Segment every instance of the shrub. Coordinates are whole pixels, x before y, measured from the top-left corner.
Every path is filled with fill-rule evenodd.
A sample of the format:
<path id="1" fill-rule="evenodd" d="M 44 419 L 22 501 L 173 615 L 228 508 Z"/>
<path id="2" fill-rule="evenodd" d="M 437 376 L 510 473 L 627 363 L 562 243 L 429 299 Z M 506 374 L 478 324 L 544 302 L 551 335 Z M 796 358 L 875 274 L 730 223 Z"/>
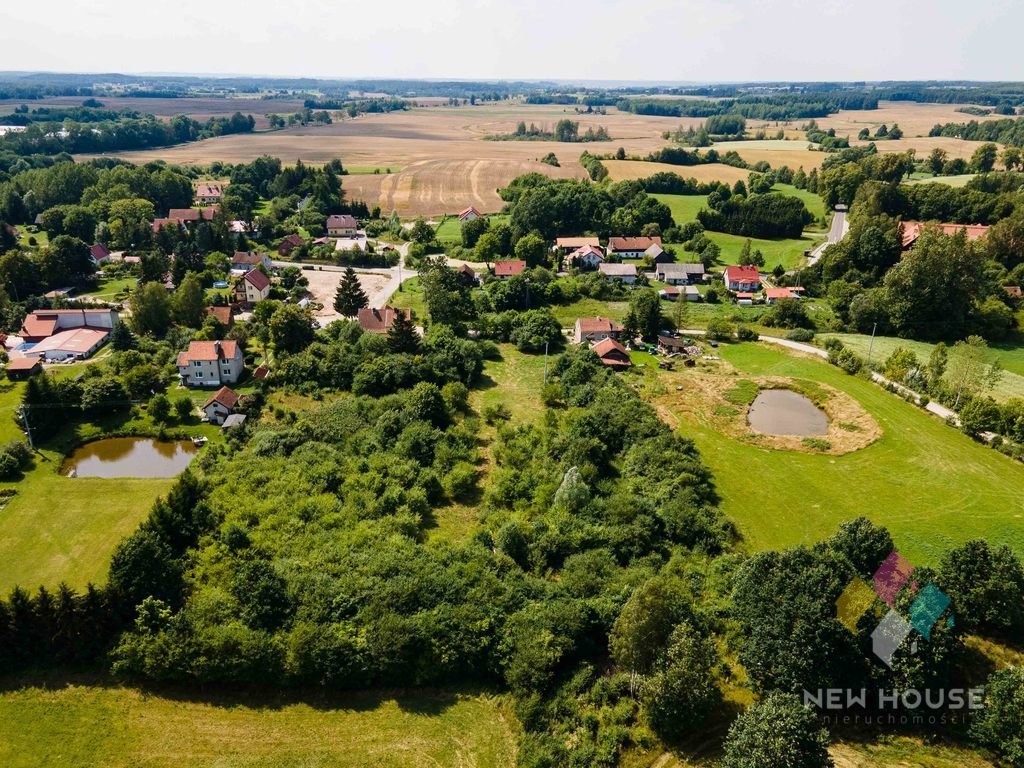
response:
<path id="1" fill-rule="evenodd" d="M 733 337 L 734 329 L 732 324 L 726 320 L 718 318 L 713 318 L 708 322 L 706 330 L 706 338 L 710 340 L 719 341 L 731 340 Z"/>
<path id="2" fill-rule="evenodd" d="M 755 341 L 759 339 L 758 333 L 754 330 L 744 325 L 739 325 L 736 332 L 738 340 L 742 342 Z"/>
<path id="3" fill-rule="evenodd" d="M 773 768 L 784 765 L 790 768 L 825 768 L 832 765 L 827 749 L 829 742 L 828 733 L 819 725 L 813 712 L 803 706 L 795 695 L 771 693 L 738 717 L 731 726 L 725 744 L 725 754 L 722 764 L 725 768 Z"/>
<path id="4" fill-rule="evenodd" d="M 804 328 L 798 328 L 789 331 L 784 335 L 783 339 L 799 342 L 809 342 L 813 340 L 815 336 L 814 331 Z"/>
<path id="5" fill-rule="evenodd" d="M 500 421 L 508 421 L 511 417 L 511 412 L 507 405 L 503 403 L 498 403 L 493 405 L 487 406 L 483 409 L 482 414 L 484 421 L 489 425 L 494 425 Z"/>

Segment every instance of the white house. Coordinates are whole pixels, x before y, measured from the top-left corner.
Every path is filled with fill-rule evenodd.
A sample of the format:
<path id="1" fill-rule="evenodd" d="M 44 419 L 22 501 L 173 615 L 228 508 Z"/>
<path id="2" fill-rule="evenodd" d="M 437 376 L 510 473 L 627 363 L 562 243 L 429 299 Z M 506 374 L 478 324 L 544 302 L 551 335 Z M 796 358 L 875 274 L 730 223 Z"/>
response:
<path id="1" fill-rule="evenodd" d="M 272 265 L 269 255 L 251 251 L 246 252 L 235 252 L 232 257 L 230 270 L 233 272 L 240 273 L 245 273 L 261 265 L 268 271 Z"/>
<path id="2" fill-rule="evenodd" d="M 662 246 L 662 237 L 611 237 L 608 243 L 608 255 L 617 256 L 624 259 L 641 259 L 652 245 Z"/>
<path id="3" fill-rule="evenodd" d="M 598 269 L 608 280 L 617 281 L 627 284 L 634 284 L 637 278 L 637 271 L 636 266 L 632 264 L 610 263 L 603 263 L 598 266 Z"/>
<path id="4" fill-rule="evenodd" d="M 270 278 L 262 270 L 254 269 L 245 274 L 236 285 L 236 298 L 239 302 L 251 305 L 267 299 L 271 288 Z"/>
<path id="5" fill-rule="evenodd" d="M 587 244 L 572 252 L 568 258 L 571 265 L 583 269 L 595 269 L 605 261 L 603 252 L 600 247 Z"/>
<path id="6" fill-rule="evenodd" d="M 241 348 L 235 340 L 190 342 L 188 350 L 178 354 L 177 365 L 181 381 L 185 386 L 200 387 L 210 387 L 236 383 L 244 370 L 244 360 Z"/>
<path id="7" fill-rule="evenodd" d="M 358 230 L 358 223 L 355 217 L 347 214 L 342 215 L 332 215 L 327 218 L 326 226 L 329 237 L 350 237 L 356 234 Z"/>
<path id="8" fill-rule="evenodd" d="M 222 387 L 211 396 L 201 408 L 211 424 L 223 425 L 227 417 L 231 415 L 241 398 L 239 394 L 227 387 Z"/>
<path id="9" fill-rule="evenodd" d="M 702 264 L 689 264 L 664 263 L 655 265 L 655 279 L 670 285 L 684 285 L 701 282 L 705 271 Z"/>
<path id="10" fill-rule="evenodd" d="M 472 205 L 460 212 L 459 217 L 460 222 L 464 223 L 470 221 L 480 218 L 484 215 L 474 207 Z"/>
<path id="11" fill-rule="evenodd" d="M 624 328 L 610 319 L 598 316 L 591 318 L 577 318 L 574 328 L 573 341 L 577 345 L 586 342 L 598 342 L 608 338 L 618 339 Z"/>

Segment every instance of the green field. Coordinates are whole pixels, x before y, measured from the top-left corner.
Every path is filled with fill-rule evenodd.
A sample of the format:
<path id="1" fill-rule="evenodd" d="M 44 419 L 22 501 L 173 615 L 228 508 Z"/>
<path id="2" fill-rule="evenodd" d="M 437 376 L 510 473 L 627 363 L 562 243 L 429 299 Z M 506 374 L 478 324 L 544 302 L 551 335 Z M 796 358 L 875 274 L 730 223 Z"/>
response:
<path id="1" fill-rule="evenodd" d="M 318 693 L 305 700 L 283 694 L 272 699 L 257 695 L 224 696 L 171 692 L 166 696 L 106 685 L 69 685 L 54 688 L 26 687 L 0 693 L 0 762 L 5 768 L 103 766 L 110 768 L 146 767 L 295 768 L 333 767 L 337 768 L 459 766 L 502 768 L 514 766 L 518 725 L 501 700 L 490 695 L 435 692 L 397 693 L 358 693 L 328 697 Z"/>
<path id="2" fill-rule="evenodd" d="M 1018 491 L 1024 484 L 1024 466 L 978 444 L 933 417 L 863 379 L 851 377 L 819 360 L 795 356 L 759 345 L 745 344 L 724 346 L 719 354 L 743 374 L 799 377 L 831 385 L 853 396 L 878 422 L 885 433 L 881 439 L 864 450 L 838 457 L 763 449 L 720 434 L 707 423 L 683 422 L 681 431 L 695 440 L 714 476 L 725 513 L 737 524 L 747 549 L 758 550 L 813 543 L 831 534 L 842 521 L 864 515 L 889 528 L 900 550 L 917 563 L 935 564 L 945 551 L 975 536 L 1010 545 L 1019 554 L 1024 554 L 1024 498 Z"/>
<path id="3" fill-rule="evenodd" d="M 906 183 L 910 184 L 933 183 L 940 183 L 955 187 L 964 187 L 977 174 L 967 174 L 947 176 L 933 176 L 930 174 L 914 174 Z"/>
<path id="4" fill-rule="evenodd" d="M 812 249 L 824 240 L 824 236 L 814 233 L 806 233 L 799 239 L 768 240 L 751 238 L 752 249 L 761 251 L 766 261 L 765 270 L 770 270 L 778 263 L 788 270 L 794 269 L 803 263 L 805 251 Z M 677 224 L 696 220 L 697 213 L 706 206 L 706 196 L 657 194 L 652 196 L 668 206 Z M 718 232 L 706 231 L 707 237 L 721 248 L 721 264 L 735 264 L 747 238 Z M 783 185 L 776 185 L 788 194 L 790 189 L 807 202 L 812 213 L 818 218 L 823 212 L 823 204 L 818 196 Z M 681 244 L 667 244 L 675 250 L 679 261 L 685 261 L 688 257 Z M 818 201 L 816 207 L 812 207 L 814 199 Z"/>
<path id="5" fill-rule="evenodd" d="M 462 224 L 457 215 L 449 215 L 444 218 L 441 223 L 436 229 L 436 239 L 443 245 L 447 247 L 462 244 L 461 229 Z M 506 223 L 510 218 L 506 215 L 491 215 L 486 217 L 492 227 L 500 223 Z"/>
<path id="6" fill-rule="evenodd" d="M 130 277 L 119 277 L 101 278 L 97 280 L 97 285 L 95 290 L 88 291 L 83 295 L 102 301 L 111 302 L 111 303 L 122 300 L 127 291 L 134 289 L 139 280 L 131 275 Z"/>
<path id="7" fill-rule="evenodd" d="M 995 399 L 1002 401 L 1015 397 L 1024 398 L 1024 344 L 1003 343 L 990 345 L 988 360 L 993 362 L 997 360 L 1004 369 L 1002 376 L 991 393 Z M 901 347 L 913 351 L 921 363 L 926 363 L 934 346 L 930 343 L 892 337 L 875 337 L 873 344 L 870 336 L 859 334 L 823 334 L 820 339 L 831 337 L 837 338 L 866 359 L 870 347 L 872 362 L 881 363 L 897 348 Z"/>
<path id="8" fill-rule="evenodd" d="M 400 289 L 393 293 L 388 300 L 388 305 L 397 308 L 411 310 L 416 323 L 420 326 L 428 315 L 427 308 L 423 293 L 418 277 L 404 280 L 401 284 Z"/>

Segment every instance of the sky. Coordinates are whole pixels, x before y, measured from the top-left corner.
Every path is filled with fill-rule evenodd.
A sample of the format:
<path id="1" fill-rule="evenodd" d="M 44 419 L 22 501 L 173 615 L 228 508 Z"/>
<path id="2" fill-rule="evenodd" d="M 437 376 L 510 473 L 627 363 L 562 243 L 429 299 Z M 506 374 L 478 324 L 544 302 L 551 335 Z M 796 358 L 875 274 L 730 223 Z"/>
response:
<path id="1" fill-rule="evenodd" d="M 47 0 L 43 3 L 0 0 L 0 70 L 79 72 L 236 74 L 352 78 L 546 79 L 681 82 L 968 79 L 987 80 L 1024 80 L 1024 59 L 1017 55 L 1019 31 L 1024 23 L 1024 4 L 1018 0 L 893 0 L 871 3 L 843 0 L 376 0 L 181 0 L 171 3 L 148 0 Z"/>

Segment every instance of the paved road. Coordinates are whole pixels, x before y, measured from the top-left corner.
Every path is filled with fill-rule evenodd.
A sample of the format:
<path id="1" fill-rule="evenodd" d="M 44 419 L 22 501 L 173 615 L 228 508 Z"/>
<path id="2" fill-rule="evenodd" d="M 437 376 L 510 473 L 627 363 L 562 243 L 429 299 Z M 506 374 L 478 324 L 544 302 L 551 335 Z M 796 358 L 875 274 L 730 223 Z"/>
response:
<path id="1" fill-rule="evenodd" d="M 836 211 L 834 214 L 830 231 L 827 240 L 812 252 L 808 259 L 808 265 L 813 265 L 818 261 L 827 246 L 841 241 L 846 235 L 849 230 L 849 225 L 847 221 L 847 215 L 845 211 Z"/>

